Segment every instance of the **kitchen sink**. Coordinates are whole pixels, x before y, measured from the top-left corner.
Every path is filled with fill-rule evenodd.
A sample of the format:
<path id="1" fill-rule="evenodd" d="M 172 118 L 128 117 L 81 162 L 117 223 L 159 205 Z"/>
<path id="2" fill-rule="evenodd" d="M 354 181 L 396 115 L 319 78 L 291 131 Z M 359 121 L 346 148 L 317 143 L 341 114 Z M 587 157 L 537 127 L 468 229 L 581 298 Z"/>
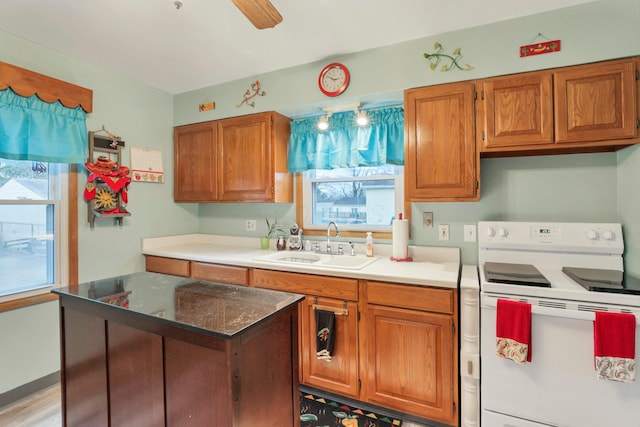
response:
<path id="1" fill-rule="evenodd" d="M 323 268 L 332 268 L 358 270 L 376 261 L 378 257 L 367 257 L 364 255 L 336 255 L 308 252 L 303 252 L 283 251 L 255 258 L 255 261 L 265 262 L 275 264 L 293 264 Z"/>

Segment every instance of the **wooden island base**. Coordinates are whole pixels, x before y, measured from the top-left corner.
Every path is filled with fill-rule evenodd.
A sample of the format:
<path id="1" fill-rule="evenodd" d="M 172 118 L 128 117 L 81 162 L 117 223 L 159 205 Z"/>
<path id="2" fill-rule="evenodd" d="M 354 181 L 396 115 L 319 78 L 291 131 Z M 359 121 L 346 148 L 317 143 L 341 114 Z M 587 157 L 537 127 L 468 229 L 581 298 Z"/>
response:
<path id="1" fill-rule="evenodd" d="M 257 324 L 228 338 L 199 332 L 192 328 L 183 328 L 150 316 L 123 309 L 60 294 L 60 310 L 62 339 L 62 378 L 63 424 L 67 426 L 258 426 L 262 425 L 299 426 L 297 323 L 297 303 L 280 309 Z M 175 303 L 176 312 L 185 306 L 178 298 Z"/>

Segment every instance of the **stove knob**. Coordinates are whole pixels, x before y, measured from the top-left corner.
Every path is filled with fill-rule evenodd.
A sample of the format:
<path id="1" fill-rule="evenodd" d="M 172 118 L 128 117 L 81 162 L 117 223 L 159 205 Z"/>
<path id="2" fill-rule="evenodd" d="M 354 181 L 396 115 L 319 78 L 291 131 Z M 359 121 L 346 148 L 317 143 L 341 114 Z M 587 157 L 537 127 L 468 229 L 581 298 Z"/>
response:
<path id="1" fill-rule="evenodd" d="M 599 238 L 599 234 L 596 230 L 592 229 L 591 229 L 587 231 L 586 235 L 589 240 L 596 240 Z"/>
<path id="2" fill-rule="evenodd" d="M 486 233 L 488 237 L 492 237 L 496 235 L 495 231 L 493 227 L 488 227 L 486 231 Z"/>
<path id="3" fill-rule="evenodd" d="M 603 234 L 603 238 L 606 240 L 610 241 L 615 240 L 615 236 L 616 237 L 614 232 L 610 230 L 606 230 Z"/>
<path id="4" fill-rule="evenodd" d="M 499 228 L 498 233 L 500 237 L 507 237 L 508 235 L 508 230 L 504 228 L 500 227 L 502 228 Z"/>

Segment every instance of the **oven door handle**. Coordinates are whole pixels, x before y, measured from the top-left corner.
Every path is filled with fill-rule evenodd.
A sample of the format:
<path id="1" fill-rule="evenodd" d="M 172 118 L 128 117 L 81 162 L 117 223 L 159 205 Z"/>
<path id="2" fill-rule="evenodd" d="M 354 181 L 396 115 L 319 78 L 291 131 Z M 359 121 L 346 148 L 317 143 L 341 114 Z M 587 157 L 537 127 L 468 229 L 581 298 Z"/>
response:
<path id="1" fill-rule="evenodd" d="M 570 309 L 559 307 L 548 307 L 532 304 L 531 310 L 532 314 L 549 316 L 581 320 L 594 321 L 595 319 L 595 311 Z M 484 295 L 482 297 L 482 307 L 491 308 L 495 309 L 497 306 L 497 299 L 510 299 L 508 298 L 500 298 L 492 296 Z M 636 324 L 640 326 L 640 313 L 633 312 L 629 314 L 634 314 L 636 318 Z M 511 299 L 517 301 L 519 299 Z"/>

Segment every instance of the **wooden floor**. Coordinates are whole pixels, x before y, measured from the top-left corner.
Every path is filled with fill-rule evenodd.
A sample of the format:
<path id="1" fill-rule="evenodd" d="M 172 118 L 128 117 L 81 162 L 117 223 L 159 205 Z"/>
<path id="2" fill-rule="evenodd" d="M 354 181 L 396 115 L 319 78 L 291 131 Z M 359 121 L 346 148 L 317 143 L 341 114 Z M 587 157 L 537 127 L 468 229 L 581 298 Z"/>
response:
<path id="1" fill-rule="evenodd" d="M 0 409 L 0 426 L 7 427 L 59 427 L 62 425 L 61 404 L 61 396 L 60 385 L 58 384 L 43 390 L 19 401 L 11 405 Z"/>

